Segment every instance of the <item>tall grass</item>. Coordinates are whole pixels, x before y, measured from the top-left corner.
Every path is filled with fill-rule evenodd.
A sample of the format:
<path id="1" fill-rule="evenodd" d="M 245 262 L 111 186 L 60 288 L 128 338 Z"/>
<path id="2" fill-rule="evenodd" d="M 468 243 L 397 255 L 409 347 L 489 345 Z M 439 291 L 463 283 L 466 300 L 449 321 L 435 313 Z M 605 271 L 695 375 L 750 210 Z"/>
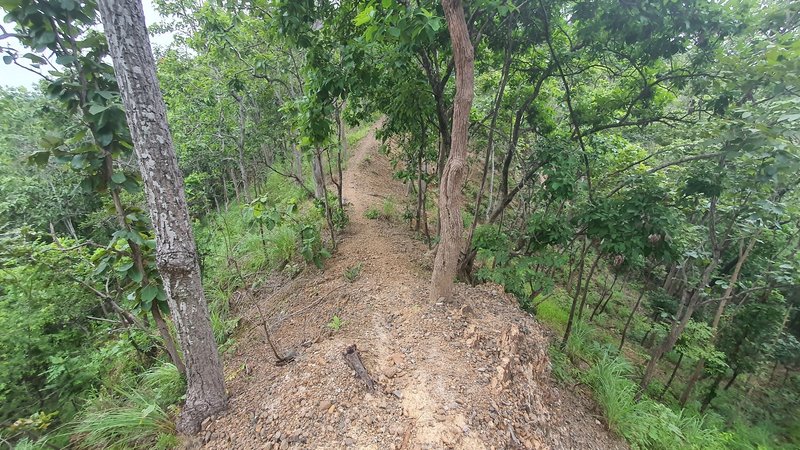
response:
<path id="1" fill-rule="evenodd" d="M 100 395 L 89 401 L 86 407 L 77 417 L 72 428 L 72 434 L 80 437 L 77 447 L 91 449 L 99 448 L 110 449 L 123 449 L 151 447 L 161 439 L 161 435 L 176 433 L 171 415 L 152 398 L 131 389 L 119 391 L 117 396 Z"/>
<path id="2" fill-rule="evenodd" d="M 186 388 L 185 381 L 172 363 L 162 363 L 151 368 L 139 376 L 136 385 L 110 391 L 100 391 L 85 404 L 83 409 L 68 426 L 68 432 L 78 439 L 77 448 L 127 449 L 134 448 L 172 448 L 176 442 L 174 436 L 175 430 L 172 412 L 176 409 L 176 405 L 182 400 Z"/>
<path id="3" fill-rule="evenodd" d="M 676 412 L 661 403 L 645 398 L 637 403 L 634 399 L 637 389 L 636 384 L 628 378 L 632 370 L 630 364 L 622 358 L 606 354 L 584 374 L 584 380 L 591 386 L 608 422 L 609 428 L 623 436 L 634 449 L 670 450 L 674 449 L 711 450 L 727 448 L 732 436 L 706 424 L 704 418 L 688 414 L 684 411 Z"/>

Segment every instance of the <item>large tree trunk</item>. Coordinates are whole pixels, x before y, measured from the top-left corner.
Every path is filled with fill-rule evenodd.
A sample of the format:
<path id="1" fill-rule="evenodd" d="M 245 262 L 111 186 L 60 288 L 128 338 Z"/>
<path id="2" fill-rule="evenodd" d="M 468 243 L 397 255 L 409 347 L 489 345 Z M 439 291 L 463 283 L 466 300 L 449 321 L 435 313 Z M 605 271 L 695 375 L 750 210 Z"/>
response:
<path id="1" fill-rule="evenodd" d="M 187 391 L 185 405 L 178 421 L 178 431 L 195 434 L 204 419 L 224 409 L 227 403 L 222 366 L 212 330 L 201 280 L 195 244 L 185 196 L 184 187 L 166 118 L 165 106 L 156 75 L 155 62 L 151 50 L 140 0 L 102 0 L 99 6 L 122 96 L 140 168 L 150 215 L 156 234 L 157 266 L 162 277 L 180 342 L 184 351 L 187 380 Z"/>
<path id="2" fill-rule="evenodd" d="M 464 229 L 461 214 L 462 197 L 461 190 L 465 176 L 469 118 L 474 92 L 474 54 L 467 27 L 463 7 L 460 0 L 443 0 L 442 3 L 447 21 L 455 63 L 456 79 L 456 88 L 452 124 L 452 147 L 441 177 L 439 197 L 440 219 L 440 239 L 434 263 L 430 294 L 431 299 L 446 298 L 450 296 L 463 244 L 463 235 Z"/>

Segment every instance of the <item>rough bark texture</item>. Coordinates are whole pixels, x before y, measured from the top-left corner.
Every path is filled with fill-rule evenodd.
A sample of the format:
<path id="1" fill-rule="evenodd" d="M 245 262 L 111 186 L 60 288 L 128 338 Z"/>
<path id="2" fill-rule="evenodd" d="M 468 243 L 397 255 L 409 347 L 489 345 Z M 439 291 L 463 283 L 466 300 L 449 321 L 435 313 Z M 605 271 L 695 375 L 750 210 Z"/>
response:
<path id="1" fill-rule="evenodd" d="M 316 149 L 312 158 L 312 172 L 314 184 L 314 195 L 317 200 L 323 200 L 325 196 L 325 185 L 324 172 L 321 159 L 321 149 Z"/>
<path id="2" fill-rule="evenodd" d="M 155 231 L 157 243 L 157 266 L 162 277 L 181 346 L 184 350 L 187 381 L 186 401 L 178 423 L 179 432 L 196 433 L 203 419 L 224 409 L 227 403 L 222 366 L 212 331 L 201 281 L 196 249 L 186 202 L 183 183 L 166 118 L 165 106 L 156 76 L 155 65 L 146 29 L 141 0 L 104 0 L 99 3 L 102 19 L 119 84 L 141 172 L 150 215 Z"/>
<path id="3" fill-rule="evenodd" d="M 440 219 L 440 240 L 434 263 L 430 294 L 431 299 L 435 300 L 441 297 L 448 298 L 451 292 L 463 244 L 463 224 L 461 214 L 461 190 L 466 172 L 466 162 L 469 116 L 474 93 L 474 54 L 468 31 L 463 8 L 460 0 L 443 0 L 442 2 L 449 30 L 455 63 L 456 79 L 456 92 L 454 103 L 451 140 L 452 144 L 449 156 L 441 177 L 439 197 Z"/>

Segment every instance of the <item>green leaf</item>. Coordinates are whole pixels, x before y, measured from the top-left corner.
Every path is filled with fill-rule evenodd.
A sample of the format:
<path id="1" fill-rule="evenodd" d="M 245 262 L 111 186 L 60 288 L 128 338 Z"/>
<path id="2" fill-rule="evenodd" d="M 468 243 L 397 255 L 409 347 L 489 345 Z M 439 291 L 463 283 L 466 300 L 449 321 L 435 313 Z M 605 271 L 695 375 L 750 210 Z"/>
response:
<path id="1" fill-rule="evenodd" d="M 112 175 L 111 178 L 114 183 L 120 184 L 124 182 L 126 180 L 126 176 L 122 173 L 121 172 L 117 172 Z"/>
<path id="2" fill-rule="evenodd" d="M 137 283 L 141 282 L 143 279 L 143 273 L 141 272 L 137 269 L 132 267 L 127 272 L 127 276 L 133 281 Z"/>
<path id="3" fill-rule="evenodd" d="M 62 65 L 68 65 L 72 63 L 78 59 L 75 56 L 71 55 L 59 55 L 56 59 L 56 63 Z"/>
<path id="4" fill-rule="evenodd" d="M 113 138 L 113 134 L 111 132 L 107 132 L 105 133 L 101 133 L 97 136 L 98 144 L 103 147 L 107 146 L 112 142 Z"/>
<path id="5" fill-rule="evenodd" d="M 151 284 L 149 284 L 141 290 L 140 294 L 142 301 L 147 302 L 151 302 L 158 295 L 159 289 Z"/>
<path id="6" fill-rule="evenodd" d="M 82 169 L 87 166 L 86 155 L 84 154 L 78 154 L 73 157 L 71 161 L 71 165 L 74 169 L 78 169 L 78 170 Z"/>
<path id="7" fill-rule="evenodd" d="M 39 151 L 32 154 L 28 157 L 28 162 L 36 165 L 42 167 L 46 165 L 51 155 L 50 151 L 45 150 L 43 151 Z"/>
<path id="8" fill-rule="evenodd" d="M 8 65 L 12 64 L 14 60 L 13 56 L 9 55 L 4 55 L 3 58 L 4 63 Z"/>
<path id="9" fill-rule="evenodd" d="M 365 25 L 371 21 L 373 17 L 374 9 L 374 5 L 369 5 L 356 16 L 353 20 L 354 25 L 359 26 Z"/>
<path id="10" fill-rule="evenodd" d="M 32 53 L 25 53 L 22 57 L 30 60 L 35 64 L 46 64 L 46 60 L 40 56 L 36 55 Z"/>
<path id="11" fill-rule="evenodd" d="M 96 115 L 108 109 L 109 107 L 104 105 L 96 104 L 92 104 L 89 109 L 89 113 L 92 115 Z"/>

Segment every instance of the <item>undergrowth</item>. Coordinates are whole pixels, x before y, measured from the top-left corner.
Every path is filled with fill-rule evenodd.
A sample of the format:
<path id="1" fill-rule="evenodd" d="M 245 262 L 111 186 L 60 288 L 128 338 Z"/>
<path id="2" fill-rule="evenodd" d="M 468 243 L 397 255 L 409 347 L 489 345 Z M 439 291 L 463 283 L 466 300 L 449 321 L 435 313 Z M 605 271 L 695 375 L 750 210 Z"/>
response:
<path id="1" fill-rule="evenodd" d="M 137 385 L 123 388 L 99 391 L 95 396 L 88 400 L 82 410 L 68 427 L 69 434 L 78 437 L 77 447 L 91 449 L 95 448 L 122 449 L 149 447 L 159 449 L 173 448 L 177 443 L 175 436 L 174 416 L 185 391 L 185 382 L 173 364 L 165 363 L 153 367 L 140 376 Z"/>

